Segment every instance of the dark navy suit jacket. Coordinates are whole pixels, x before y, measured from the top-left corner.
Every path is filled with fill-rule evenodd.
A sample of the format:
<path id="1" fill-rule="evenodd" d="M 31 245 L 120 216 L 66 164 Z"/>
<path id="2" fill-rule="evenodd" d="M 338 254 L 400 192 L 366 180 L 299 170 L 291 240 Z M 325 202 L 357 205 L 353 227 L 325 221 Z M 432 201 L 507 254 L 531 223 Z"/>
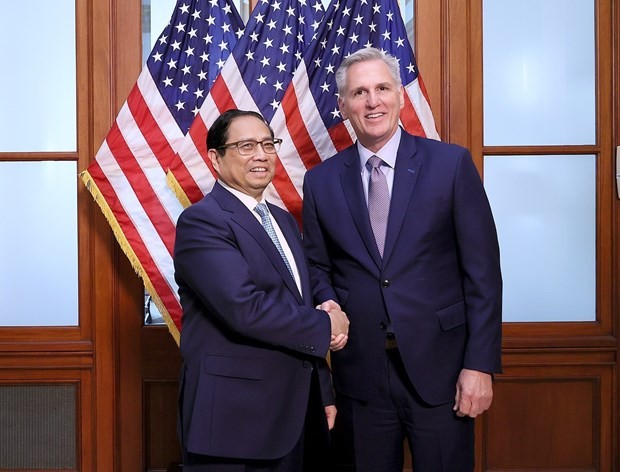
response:
<path id="1" fill-rule="evenodd" d="M 183 358 L 179 397 L 180 431 L 183 447 L 191 453 L 245 459 L 276 459 L 289 452 L 300 437 L 309 400 L 311 377 L 318 371 L 322 396 L 317 405 L 333 404 L 333 392 L 325 358 L 329 348 L 331 330 L 329 318 L 325 312 L 313 308 L 308 271 L 298 227 L 290 214 L 273 205 L 268 205 L 293 253 L 301 278 L 301 294 L 276 248 L 256 217 L 230 192 L 217 183 L 211 193 L 183 212 L 178 220 L 174 262 L 183 314 L 180 346 Z M 326 417 L 323 408 L 315 414 Z"/>
<path id="2" fill-rule="evenodd" d="M 496 231 L 489 204 L 479 176 L 468 151 L 462 147 L 413 136 L 403 131 L 394 169 L 394 178 L 384 255 L 382 260 L 374 241 L 361 181 L 359 155 L 355 144 L 308 172 L 305 177 L 303 217 L 306 254 L 309 259 L 315 303 L 335 297 L 350 318 L 349 340 L 344 349 L 331 354 L 335 391 L 362 400 L 371 398 L 378 390 L 377 382 L 385 365 L 386 325 L 391 321 L 406 370 L 419 395 L 429 404 L 440 404 L 454 401 L 455 387 L 460 370 L 466 368 L 492 373 L 501 372 L 501 307 L 502 287 Z"/>

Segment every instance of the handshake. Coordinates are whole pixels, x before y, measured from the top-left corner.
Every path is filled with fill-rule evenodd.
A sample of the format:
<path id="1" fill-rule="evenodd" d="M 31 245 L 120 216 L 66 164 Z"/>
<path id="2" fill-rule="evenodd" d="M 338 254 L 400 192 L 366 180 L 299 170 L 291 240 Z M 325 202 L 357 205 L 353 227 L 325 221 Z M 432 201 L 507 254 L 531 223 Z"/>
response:
<path id="1" fill-rule="evenodd" d="M 333 351 L 337 351 L 343 348 L 346 344 L 348 339 L 349 321 L 345 313 L 341 309 L 339 304 L 332 300 L 329 300 L 316 307 L 318 309 L 326 311 L 330 318 L 331 324 L 331 336 L 330 349 Z"/>

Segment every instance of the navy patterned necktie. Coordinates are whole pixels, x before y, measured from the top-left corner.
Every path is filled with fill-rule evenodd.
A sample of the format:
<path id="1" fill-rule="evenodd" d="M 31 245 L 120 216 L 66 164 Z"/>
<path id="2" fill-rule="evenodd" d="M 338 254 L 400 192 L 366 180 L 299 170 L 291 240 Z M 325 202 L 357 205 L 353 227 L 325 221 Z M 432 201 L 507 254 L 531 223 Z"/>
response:
<path id="1" fill-rule="evenodd" d="M 254 209 L 255 212 L 260 215 L 261 219 L 262 225 L 276 247 L 289 271 L 294 278 L 292 269 L 280 243 L 270 218 L 269 213 L 269 209 L 265 203 L 259 203 Z"/>
<path id="2" fill-rule="evenodd" d="M 373 155 L 368 160 L 366 165 L 370 173 L 368 189 L 368 208 L 371 225 L 379 252 L 383 258 L 383 256 L 390 202 L 390 198 L 389 193 L 386 176 L 380 169 L 381 165 L 384 164 L 383 160 L 377 156 Z"/>

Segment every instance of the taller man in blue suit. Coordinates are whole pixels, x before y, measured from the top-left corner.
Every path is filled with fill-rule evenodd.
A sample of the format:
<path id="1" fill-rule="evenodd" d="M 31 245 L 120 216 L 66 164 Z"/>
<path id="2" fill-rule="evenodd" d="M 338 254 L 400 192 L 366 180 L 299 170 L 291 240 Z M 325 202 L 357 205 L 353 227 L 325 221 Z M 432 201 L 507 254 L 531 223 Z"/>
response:
<path id="1" fill-rule="evenodd" d="M 230 109 L 220 116 L 210 128 L 207 141 L 208 153 L 219 178 L 211 193 L 182 213 L 178 221 L 174 255 L 175 271 L 183 312 L 180 348 L 183 358 L 179 401 L 180 433 L 183 452 L 183 470 L 187 472 L 302 472 L 304 428 L 307 423 L 317 424 L 326 437 L 336 415 L 330 376 L 325 359 L 329 348 L 336 350 L 345 346 L 348 327 L 347 316 L 330 302 L 328 312 L 313 308 L 309 275 L 298 228 L 291 214 L 264 201 L 263 192 L 274 176 L 276 152 L 280 141 L 258 113 Z"/>
<path id="2" fill-rule="evenodd" d="M 357 472 L 401 472 L 403 465 L 403 441 L 407 437 L 415 471 L 471 472 L 474 467 L 474 417 L 489 408 L 492 400 L 492 374 L 501 371 L 501 307 L 502 283 L 495 226 L 481 180 L 468 151 L 461 147 L 410 135 L 398 126 L 404 99 L 397 59 L 369 47 L 345 58 L 336 75 L 341 113 L 357 134 L 357 143 L 308 172 L 304 184 L 304 243 L 310 266 L 315 302 L 337 299 L 351 321 L 348 345 L 331 356 L 340 423 L 350 435 Z"/>

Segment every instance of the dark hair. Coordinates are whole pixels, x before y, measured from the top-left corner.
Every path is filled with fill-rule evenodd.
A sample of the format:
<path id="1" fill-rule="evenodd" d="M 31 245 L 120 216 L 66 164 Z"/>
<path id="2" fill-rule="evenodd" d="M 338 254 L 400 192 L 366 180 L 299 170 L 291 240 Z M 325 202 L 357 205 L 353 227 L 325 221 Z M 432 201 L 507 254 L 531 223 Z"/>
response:
<path id="1" fill-rule="evenodd" d="M 208 131 L 207 139 L 206 141 L 207 149 L 217 149 L 220 154 L 223 155 L 225 151 L 218 149 L 227 142 L 229 135 L 228 131 L 231 124 L 235 119 L 246 116 L 254 117 L 265 123 L 268 128 L 272 138 L 274 137 L 274 132 L 262 115 L 254 111 L 234 109 L 230 109 L 221 114 L 214 122 Z"/>

